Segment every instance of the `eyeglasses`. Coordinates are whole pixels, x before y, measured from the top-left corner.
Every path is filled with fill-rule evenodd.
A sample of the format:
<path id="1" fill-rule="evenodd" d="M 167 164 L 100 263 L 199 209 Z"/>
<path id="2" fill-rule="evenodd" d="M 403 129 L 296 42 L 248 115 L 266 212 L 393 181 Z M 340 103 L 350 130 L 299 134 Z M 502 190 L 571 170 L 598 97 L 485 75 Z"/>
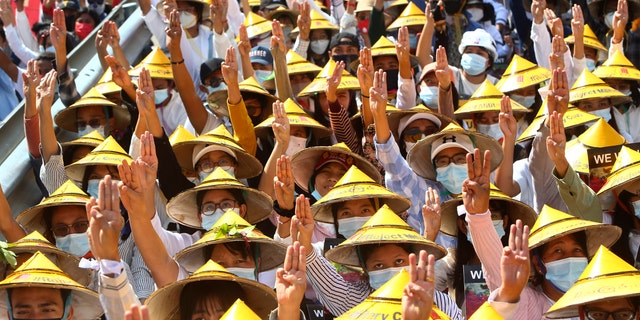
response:
<path id="1" fill-rule="evenodd" d="M 224 211 L 235 208 L 237 201 L 235 200 L 228 199 L 224 200 L 219 203 L 211 202 L 203 203 L 201 213 L 204 215 L 209 216 L 213 215 L 217 208 L 219 208 Z"/>
<path id="2" fill-rule="evenodd" d="M 207 80 L 204 84 L 204 85 L 212 87 L 218 87 L 221 83 L 225 82 L 223 78 L 214 77 Z"/>
<path id="3" fill-rule="evenodd" d="M 217 167 L 221 167 L 224 169 L 229 169 L 229 168 L 234 166 L 235 162 L 230 159 L 224 158 L 216 162 L 211 161 L 207 160 L 201 163 L 196 166 L 196 171 L 199 172 L 210 173 Z"/>
<path id="4" fill-rule="evenodd" d="M 71 233 L 82 233 L 86 232 L 89 226 L 89 221 L 78 221 L 68 225 L 64 224 L 56 224 L 51 230 L 55 236 L 62 237 L 70 234 Z"/>
<path id="5" fill-rule="evenodd" d="M 196 13 L 196 8 L 194 7 L 188 6 L 184 6 L 186 7 L 177 8 L 177 11 L 181 13 L 183 12 Z"/>
<path id="6" fill-rule="evenodd" d="M 458 165 L 467 163 L 466 158 L 466 153 L 462 152 L 457 154 L 456 154 L 451 157 L 447 156 L 438 156 L 434 159 L 434 163 L 436 167 L 436 168 L 440 168 L 448 166 L 449 164 L 453 162 L 453 163 Z"/>
<path id="7" fill-rule="evenodd" d="M 97 119 L 92 119 L 88 121 L 77 121 L 76 124 L 79 131 L 83 130 L 88 126 L 92 127 L 93 128 L 98 128 L 101 124 L 101 122 L 106 118 L 95 118 Z"/>
<path id="8" fill-rule="evenodd" d="M 609 315 L 615 320 L 631 320 L 635 319 L 636 313 L 635 311 L 627 309 L 623 309 L 611 312 L 604 311 L 600 310 L 585 310 L 585 314 L 587 319 L 592 320 L 604 320 L 609 319 Z"/>
<path id="9" fill-rule="evenodd" d="M 405 142 L 406 141 L 414 143 L 422 139 L 422 138 L 437 132 L 439 130 L 435 127 L 427 127 L 424 131 L 417 128 L 408 129 L 404 131 Z"/>

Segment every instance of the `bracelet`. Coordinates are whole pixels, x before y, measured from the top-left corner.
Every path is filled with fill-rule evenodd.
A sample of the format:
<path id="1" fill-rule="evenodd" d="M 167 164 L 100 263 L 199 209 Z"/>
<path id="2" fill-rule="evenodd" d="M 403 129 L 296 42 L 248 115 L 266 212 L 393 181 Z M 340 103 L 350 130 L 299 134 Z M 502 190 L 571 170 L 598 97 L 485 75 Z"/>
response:
<path id="1" fill-rule="evenodd" d="M 273 210 L 280 216 L 290 218 L 294 216 L 295 214 L 295 207 L 291 209 L 284 209 L 280 207 L 278 202 L 276 199 L 273 204 Z"/>
<path id="2" fill-rule="evenodd" d="M 171 62 L 172 65 L 177 65 L 182 64 L 184 63 L 184 59 L 181 60 L 176 62 L 172 61 Z"/>

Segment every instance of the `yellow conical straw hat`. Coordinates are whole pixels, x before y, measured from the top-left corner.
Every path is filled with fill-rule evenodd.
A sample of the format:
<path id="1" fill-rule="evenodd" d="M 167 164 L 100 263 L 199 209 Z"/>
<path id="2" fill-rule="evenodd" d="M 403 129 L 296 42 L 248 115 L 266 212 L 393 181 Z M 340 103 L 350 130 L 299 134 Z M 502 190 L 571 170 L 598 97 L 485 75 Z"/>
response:
<path id="1" fill-rule="evenodd" d="M 504 95 L 501 91 L 499 91 L 490 81 L 486 80 L 474 93 L 471 97 L 464 105 L 454 112 L 455 115 L 461 118 L 467 118 L 472 116 L 472 114 L 493 111 L 501 112 L 501 100 Z M 531 111 L 514 100 L 510 98 L 513 114 L 530 112 Z"/>
<path id="2" fill-rule="evenodd" d="M 568 142 L 565 151 L 565 155 L 572 168 L 577 172 L 589 174 L 588 157 L 587 150 L 591 148 L 599 148 L 615 146 L 619 146 L 626 143 L 625 139 L 607 123 L 604 119 L 600 118 L 589 128 L 576 139 Z"/>
<path id="3" fill-rule="evenodd" d="M 640 179 L 640 153 L 626 146 L 622 146 L 620 151 L 612 168 L 611 172 L 602 188 L 598 192 L 599 195 L 607 191 L 633 183 Z"/>
<path id="4" fill-rule="evenodd" d="M 532 227 L 536 221 L 537 215 L 534 209 L 524 203 L 517 200 L 513 199 L 505 194 L 497 187 L 493 184 L 490 184 L 490 202 L 499 202 L 504 205 L 504 209 L 502 213 L 509 215 L 509 225 L 516 222 L 517 219 L 522 220 L 525 225 Z M 458 214 L 457 207 L 463 204 L 462 197 L 462 193 L 455 198 L 447 201 L 441 204 L 441 227 L 440 231 L 450 236 L 457 237 L 458 233 L 458 228 L 457 224 Z"/>
<path id="5" fill-rule="evenodd" d="M 309 96 L 310 95 L 321 92 L 324 92 L 327 87 L 327 79 L 331 77 L 336 66 L 336 62 L 334 60 L 330 59 L 313 81 L 298 94 L 299 97 Z M 358 80 L 353 76 L 346 71 L 348 70 L 343 70 L 340 84 L 338 86 L 338 90 L 359 90 L 360 88 Z"/>
<path id="6" fill-rule="evenodd" d="M 108 130 L 119 129 L 124 129 L 130 122 L 130 114 L 126 107 L 119 106 L 109 100 L 95 88 L 91 88 L 85 95 L 69 107 L 62 110 L 55 116 L 55 123 L 60 127 L 68 131 L 78 132 L 77 123 L 77 112 L 79 108 L 96 107 L 109 108 L 113 111 L 114 127 Z M 107 111 L 105 109 L 105 117 Z"/>
<path id="7" fill-rule="evenodd" d="M 358 1 L 354 12 L 356 13 L 368 11 L 371 11 L 373 7 L 374 1 L 370 0 L 360 0 L 362 1 Z"/>
<path id="8" fill-rule="evenodd" d="M 504 73 L 502 77 L 494 86 L 503 93 L 511 92 L 520 89 L 526 88 L 533 85 L 539 84 L 550 79 L 552 74 L 550 70 L 538 66 L 518 55 L 514 55 L 510 63 Z"/>
<path id="9" fill-rule="evenodd" d="M 90 269 L 79 268 L 80 259 L 56 247 L 37 231 L 34 231 L 17 241 L 9 244 L 7 249 L 13 252 L 17 255 L 24 254 L 32 255 L 39 251 L 44 254 L 61 269 L 64 273 L 68 275 L 75 281 L 87 287 L 92 281 L 92 274 Z"/>
<path id="10" fill-rule="evenodd" d="M 199 184 L 193 188 L 184 191 L 171 199 L 167 205 L 167 213 L 172 219 L 181 224 L 198 229 L 202 229 L 200 220 L 198 219 L 199 209 L 196 199 L 198 193 L 202 191 L 217 190 L 238 190 L 242 192 L 247 206 L 246 220 L 250 223 L 255 223 L 266 219 L 271 212 L 273 203 L 272 199 L 265 193 L 256 189 L 247 187 L 220 167 L 218 167 Z"/>
<path id="11" fill-rule="evenodd" d="M 250 77 L 239 83 L 239 86 L 241 93 L 253 93 L 258 94 L 263 96 L 267 102 L 268 110 L 272 110 L 271 105 L 278 99 L 271 94 L 260 85 L 254 77 Z"/>
<path id="12" fill-rule="evenodd" d="M 78 206 L 84 208 L 85 204 L 90 200 L 89 196 L 71 181 L 67 180 L 47 198 L 43 199 L 40 203 L 23 211 L 16 217 L 16 221 L 25 228 L 30 231 L 37 231 L 41 234 L 48 234 L 50 231 L 44 220 L 44 214 L 47 208 L 61 206 Z"/>
<path id="13" fill-rule="evenodd" d="M 193 139 L 176 143 L 173 147 L 174 152 L 181 167 L 186 170 L 194 170 L 195 166 L 194 159 L 196 155 L 193 151 L 200 151 L 204 147 L 214 145 L 229 149 L 234 152 L 238 165 L 236 172 L 236 178 L 241 179 L 254 177 L 260 174 L 263 168 L 259 160 L 255 157 L 247 152 L 239 145 L 228 131 L 225 126 L 221 124 L 214 129 Z"/>
<path id="14" fill-rule="evenodd" d="M 382 176 L 375 166 L 365 158 L 351 151 L 345 143 L 339 143 L 332 146 L 319 146 L 306 148 L 295 153 L 291 158 L 291 164 L 294 175 L 295 183 L 304 190 L 308 192 L 308 186 L 310 179 L 314 174 L 316 165 L 323 156 L 328 157 L 332 153 L 340 155 L 348 165 L 354 165 L 364 172 L 369 177 L 377 183 L 382 183 Z"/>
<path id="15" fill-rule="evenodd" d="M 585 68 L 576 81 L 570 91 L 570 103 L 575 104 L 580 101 L 593 98 L 607 98 L 611 99 L 612 106 L 631 101 L 631 98 L 612 88 L 602 80 Z"/>
<path id="16" fill-rule="evenodd" d="M 244 292 L 243 301 L 262 319 L 268 319 L 269 312 L 277 307 L 277 300 L 274 290 L 261 283 L 236 276 L 218 264 L 210 260 L 191 276 L 183 280 L 177 281 L 155 291 L 145 302 L 149 309 L 150 319 L 180 320 L 180 297 L 185 287 L 189 284 L 202 281 L 210 282 L 212 287 L 225 287 L 232 283 L 239 285 Z"/>
<path id="17" fill-rule="evenodd" d="M 176 254 L 175 259 L 181 267 L 185 268 L 189 272 L 193 272 L 202 266 L 210 258 L 205 256 L 208 248 L 215 245 L 233 242 L 242 242 L 248 244 L 254 243 L 258 245 L 254 249 L 260 260 L 260 267 L 258 271 L 262 271 L 274 269 L 284 262 L 287 246 L 266 236 L 237 214 L 232 210 L 228 210 L 214 225 L 211 230 L 206 233 L 194 244 L 182 250 Z"/>
<path id="18" fill-rule="evenodd" d="M 326 19 L 321 13 L 316 10 L 312 9 L 311 8 L 310 13 L 311 22 L 310 29 L 311 30 L 326 29 L 331 30 L 333 34 L 337 33 L 340 29 L 339 26 Z M 297 35 L 299 32 L 299 28 L 297 27 L 291 31 L 291 35 Z"/>
<path id="19" fill-rule="evenodd" d="M 325 255 L 327 259 L 339 264 L 357 267 L 362 267 L 361 258 L 359 254 L 359 247 L 365 245 L 373 245 L 396 244 L 402 243 L 411 245 L 414 253 L 418 254 L 421 250 L 425 250 L 429 254 L 433 254 L 436 259 L 443 258 L 446 253 L 446 249 L 425 238 L 414 230 L 386 205 L 383 205 L 367 222 L 350 237 L 339 245 L 328 251 Z"/>
<path id="20" fill-rule="evenodd" d="M 110 68 L 105 72 L 101 78 L 95 86 L 95 87 L 101 94 L 105 95 L 113 93 L 118 93 L 122 91 L 121 87 L 116 84 L 113 80 L 113 74 Z"/>
<path id="21" fill-rule="evenodd" d="M 639 81 L 640 79 L 640 70 L 637 69 L 623 53 L 621 50 L 616 50 L 612 56 L 607 59 L 604 63 L 596 68 L 593 73 L 601 79 L 608 78 L 622 79 L 626 80 Z"/>
<path id="22" fill-rule="evenodd" d="M 376 208 L 383 204 L 388 205 L 393 212 L 403 212 L 409 209 L 411 204 L 410 200 L 391 191 L 376 182 L 355 166 L 352 166 L 326 195 L 320 199 L 311 206 L 311 210 L 314 216 L 314 220 L 322 222 L 333 223 L 334 219 L 332 212 L 333 205 L 351 200 L 370 199 L 374 199 Z"/>
<path id="23" fill-rule="evenodd" d="M 293 50 L 289 50 L 286 55 L 288 75 L 289 74 L 312 73 L 317 74 L 323 69 L 303 58 Z"/>
<path id="24" fill-rule="evenodd" d="M 112 136 L 109 136 L 99 145 L 83 158 L 65 167 L 68 178 L 81 183 L 84 176 L 86 167 L 89 166 L 101 165 L 110 166 L 116 166 L 125 161 L 129 164 L 132 160 L 128 154 L 118 143 Z"/>
<path id="25" fill-rule="evenodd" d="M 409 2 L 398 18 L 394 21 L 387 28 L 387 30 L 392 30 L 397 29 L 403 26 L 423 26 L 426 22 L 425 13 L 417 6 L 413 2 Z"/>
<path id="26" fill-rule="evenodd" d="M 600 50 L 606 53 L 608 51 L 604 45 L 600 42 L 595 34 L 588 24 L 584 24 L 584 46 Z M 575 44 L 575 38 L 572 34 L 564 39 L 567 44 Z"/>
<path id="27" fill-rule="evenodd" d="M 136 66 L 128 72 L 130 76 L 138 77 L 143 67 L 149 71 L 151 78 L 157 78 L 164 79 L 173 80 L 173 76 L 172 72 L 171 63 L 168 57 L 163 53 L 161 49 L 156 47 Z"/>
<path id="28" fill-rule="evenodd" d="M 63 150 L 65 150 L 69 147 L 74 146 L 86 146 L 94 148 L 101 144 L 104 140 L 104 137 L 96 130 L 94 130 L 89 133 L 81 137 L 71 141 L 67 142 L 61 143 Z"/>
<path id="29" fill-rule="evenodd" d="M 335 320 L 358 319 L 402 319 L 402 294 L 406 286 L 410 281 L 410 275 L 404 268 L 388 281 L 375 291 L 361 303 L 351 309 L 340 316 Z M 448 319 L 450 318 L 434 305 L 429 319 Z"/>
<path id="30" fill-rule="evenodd" d="M 616 226 L 598 223 L 591 221 L 581 219 L 545 205 L 544 205 L 534 225 L 531 229 L 529 240 L 529 249 L 534 249 L 555 239 L 560 238 L 569 234 L 582 231 L 586 232 L 587 257 L 593 256 L 598 248 L 602 245 L 609 247 L 617 241 L 621 234 L 621 229 Z"/>
<path id="31" fill-rule="evenodd" d="M 371 47 L 371 55 L 374 61 L 376 57 L 385 56 L 392 56 L 397 57 L 397 53 L 396 48 L 394 43 L 390 41 L 387 37 L 380 37 L 378 41 Z M 359 58 L 351 62 L 348 67 L 352 70 L 356 72 L 360 62 Z M 418 65 L 419 61 L 417 57 L 413 55 L 410 55 L 411 66 L 414 67 Z"/>
<path id="32" fill-rule="evenodd" d="M 250 39 L 266 33 L 271 31 L 272 25 L 271 27 L 271 22 L 262 17 L 255 13 L 251 12 L 245 17 L 244 24 L 247 28 L 247 34 Z M 236 41 L 240 40 L 236 37 Z"/>
<path id="33" fill-rule="evenodd" d="M 304 111 L 295 101 L 289 98 L 284 102 L 285 112 L 291 126 L 302 126 L 310 129 L 316 139 L 321 139 L 330 136 L 333 132 L 331 129 L 324 126 L 318 122 L 311 116 Z M 266 137 L 268 133 L 272 130 L 273 116 L 271 116 L 255 127 L 256 135 L 259 137 Z"/>
<path id="34" fill-rule="evenodd" d="M 488 319 L 495 320 L 504 320 L 504 318 L 488 303 L 490 302 L 484 302 L 473 314 L 469 319 L 470 320 L 484 320 Z"/>
<path id="35" fill-rule="evenodd" d="M 570 105 L 570 106 L 563 116 L 563 124 L 566 130 L 567 129 L 571 128 L 598 120 L 600 117 L 581 110 L 576 107 Z M 545 99 L 542 104 L 535 118 L 525 130 L 521 133 L 516 142 L 521 142 L 529 139 L 533 139 L 546 120 L 547 116 L 547 99 Z"/>
<path id="36" fill-rule="evenodd" d="M 503 157 L 502 149 L 499 143 L 494 139 L 486 135 L 473 131 L 468 131 L 459 126 L 455 123 L 451 123 L 439 132 L 428 136 L 422 139 L 416 143 L 407 156 L 407 161 L 416 174 L 430 180 L 435 181 L 436 175 L 436 170 L 431 160 L 432 144 L 437 140 L 446 138 L 455 140 L 455 135 L 467 135 L 473 143 L 475 148 L 479 148 L 483 154 L 485 150 L 490 150 L 491 154 L 491 171 L 495 170 L 502 161 Z"/>
<path id="37" fill-rule="evenodd" d="M 169 137 L 169 141 L 172 146 L 173 146 L 179 143 L 191 140 L 196 138 L 196 136 L 194 135 L 183 126 L 182 125 L 178 125 L 178 126 L 174 131 Z"/>
<path id="38" fill-rule="evenodd" d="M 400 139 L 401 132 L 399 132 L 401 123 L 405 117 L 408 117 L 405 124 L 405 129 L 414 119 L 426 119 L 431 121 L 437 125 L 437 121 L 431 117 L 435 117 L 440 123 L 439 127 L 444 128 L 451 123 L 456 123 L 455 120 L 438 112 L 434 112 L 423 104 L 419 104 L 411 109 L 399 109 L 387 106 L 387 117 L 392 134 L 398 139 Z"/>
<path id="39" fill-rule="evenodd" d="M 100 302 L 98 293 L 90 290 L 72 279 L 47 258 L 42 252 L 36 252 L 31 258 L 18 267 L 15 271 L 0 282 L 0 309 L 7 310 L 7 290 L 19 288 L 34 287 L 68 290 L 72 291 L 71 298 L 71 306 L 74 311 L 74 319 L 95 319 L 100 317 L 104 313 Z"/>
<path id="40" fill-rule="evenodd" d="M 260 85 L 254 77 L 250 77 L 239 83 L 240 92 L 244 100 L 249 98 L 249 94 L 257 94 L 261 96 L 260 100 L 265 101 L 263 110 L 261 116 L 265 117 L 271 114 L 272 110 L 272 104 L 278 99 L 271 94 Z M 225 90 L 217 91 L 208 95 L 207 100 L 208 105 L 216 115 L 217 114 L 229 117 L 228 105 L 227 101 L 228 97 L 226 89 Z"/>
<path id="41" fill-rule="evenodd" d="M 260 320 L 261 318 L 252 311 L 242 300 L 238 299 L 222 316 L 219 320 L 234 320 L 238 319 L 249 320 Z"/>
<path id="42" fill-rule="evenodd" d="M 640 271 L 617 256 L 604 246 L 600 246 L 594 256 L 578 279 L 574 284 L 544 315 L 548 318 L 568 318 L 580 316 L 580 308 L 593 303 L 618 299 L 630 298 L 640 296 Z"/>

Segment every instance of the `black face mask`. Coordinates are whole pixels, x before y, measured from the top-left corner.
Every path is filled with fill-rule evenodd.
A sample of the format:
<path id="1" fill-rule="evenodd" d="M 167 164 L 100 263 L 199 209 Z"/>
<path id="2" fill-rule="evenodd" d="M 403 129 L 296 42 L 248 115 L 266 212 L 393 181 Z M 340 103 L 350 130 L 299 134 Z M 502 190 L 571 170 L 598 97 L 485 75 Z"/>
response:
<path id="1" fill-rule="evenodd" d="M 337 62 L 342 61 L 345 63 L 345 68 L 349 73 L 353 74 L 350 67 L 351 62 L 356 61 L 359 57 L 359 55 L 355 54 L 334 54 L 331 59 Z"/>
<path id="2" fill-rule="evenodd" d="M 397 69 L 392 69 L 390 70 L 385 70 L 387 77 L 387 91 L 390 92 L 398 89 L 398 82 L 399 70 Z"/>

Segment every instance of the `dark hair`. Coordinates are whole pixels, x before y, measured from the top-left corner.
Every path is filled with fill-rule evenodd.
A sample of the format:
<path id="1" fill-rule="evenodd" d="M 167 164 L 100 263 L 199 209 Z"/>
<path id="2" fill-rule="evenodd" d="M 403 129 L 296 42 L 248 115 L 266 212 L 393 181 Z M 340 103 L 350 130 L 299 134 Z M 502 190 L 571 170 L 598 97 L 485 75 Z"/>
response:
<path id="1" fill-rule="evenodd" d="M 237 189 L 213 189 L 216 190 L 223 190 L 228 192 L 231 193 L 232 197 L 238 202 L 238 205 L 246 204 L 245 196 L 244 191 Z M 199 212 L 201 209 L 204 197 L 204 195 L 208 192 L 213 190 L 203 190 L 196 193 L 196 202 Z"/>
<path id="2" fill-rule="evenodd" d="M 193 313 L 197 305 L 208 299 L 217 299 L 220 303 L 222 308 L 225 310 L 229 309 L 237 299 L 244 299 L 245 293 L 238 283 L 230 281 L 200 281 L 187 284 L 182 290 L 179 300 L 180 302 L 180 320 L 190 320 Z"/>
<path id="3" fill-rule="evenodd" d="M 101 19 L 100 17 L 95 11 L 87 9 L 88 8 L 82 8 L 77 12 L 76 19 L 82 15 L 83 14 L 88 14 L 94 22 L 94 28 L 97 28 L 101 21 Z"/>
<path id="4" fill-rule="evenodd" d="M 568 236 L 573 237 L 580 246 L 588 259 L 589 254 L 587 250 L 587 237 L 585 231 L 577 231 L 579 232 L 570 233 L 563 236 L 564 237 Z M 547 242 L 539 247 L 532 250 L 531 255 L 537 257 L 537 259 L 533 260 L 533 263 L 539 265 L 537 266 L 544 270 L 543 260 L 542 262 L 542 256 L 549 243 Z M 537 269 L 533 269 L 535 270 L 535 274 L 531 281 L 534 286 L 541 284 L 544 278 L 544 274 L 540 273 Z"/>
<path id="5" fill-rule="evenodd" d="M 339 220 L 337 216 L 338 212 L 338 210 L 344 206 L 348 200 L 340 202 L 331 204 L 331 210 L 335 232 L 338 238 L 347 238 L 338 233 L 339 227 Z M 379 200 L 376 198 L 368 198 L 369 201 L 372 206 L 376 211 L 378 208 L 376 205 L 376 200 Z M 355 199 L 358 200 L 360 199 Z"/>
<path id="6" fill-rule="evenodd" d="M 241 256 L 244 260 L 250 257 L 253 258 L 257 265 L 257 259 L 255 259 L 255 254 L 258 250 L 257 243 L 251 242 L 238 241 L 236 242 L 229 242 L 216 245 L 222 245 L 233 254 L 236 256 Z M 205 261 L 208 261 L 211 257 L 212 252 L 215 245 L 209 245 L 204 248 L 203 253 Z"/>
<path id="7" fill-rule="evenodd" d="M 370 257 L 373 252 L 377 249 L 383 246 L 390 245 L 395 245 L 401 248 L 408 253 L 414 252 L 413 245 L 408 243 L 379 243 L 375 244 L 370 244 L 359 246 L 357 248 L 359 256 L 361 260 L 361 264 L 365 272 L 367 272 L 366 266 L 366 262 Z"/>
<path id="8" fill-rule="evenodd" d="M 67 299 L 70 295 L 71 293 L 71 289 L 65 289 L 51 288 L 60 290 L 61 297 L 63 306 L 63 311 Z M 11 303 L 12 293 L 15 288 L 16 290 L 15 286 L 14 288 L 7 288 L 7 294 L 9 301 L 9 306 L 11 309 Z M 26 287 L 17 287 L 20 288 L 26 288 L 29 286 L 24 286 Z"/>

